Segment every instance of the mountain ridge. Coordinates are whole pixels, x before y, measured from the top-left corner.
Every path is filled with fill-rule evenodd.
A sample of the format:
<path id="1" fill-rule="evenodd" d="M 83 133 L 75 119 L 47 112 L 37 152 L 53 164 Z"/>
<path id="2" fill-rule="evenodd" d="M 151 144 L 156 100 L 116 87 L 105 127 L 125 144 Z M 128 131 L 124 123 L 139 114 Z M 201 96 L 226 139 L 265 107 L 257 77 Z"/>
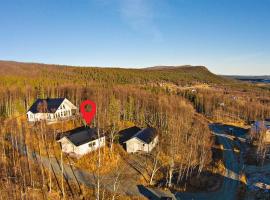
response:
<path id="1" fill-rule="evenodd" d="M 148 68 L 122 68 L 108 67 L 82 66 L 74 66 L 50 64 L 36 63 L 29 63 L 13 61 L 5 61 L 1 60 L 0 63 L 0 75 L 7 76 L 14 76 L 27 77 L 27 78 L 36 76 L 43 77 L 53 77 L 59 79 L 67 79 L 67 77 L 71 79 L 76 79 L 76 77 L 82 77 L 85 79 L 102 82 L 107 82 L 111 80 L 115 83 L 144 83 L 165 81 L 166 82 L 171 82 L 177 84 L 208 83 L 217 83 L 221 84 L 232 81 L 231 80 L 215 74 L 211 72 L 204 66 L 193 66 L 189 65 L 177 66 L 156 66 Z"/>

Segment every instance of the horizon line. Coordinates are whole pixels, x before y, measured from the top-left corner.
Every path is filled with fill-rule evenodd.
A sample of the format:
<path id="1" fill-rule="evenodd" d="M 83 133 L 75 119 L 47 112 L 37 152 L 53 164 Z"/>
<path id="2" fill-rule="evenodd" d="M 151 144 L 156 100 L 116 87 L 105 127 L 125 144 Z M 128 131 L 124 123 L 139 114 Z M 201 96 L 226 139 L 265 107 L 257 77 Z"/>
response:
<path id="1" fill-rule="evenodd" d="M 207 70 L 214 74 L 221 76 L 240 76 L 247 77 L 251 76 L 253 77 L 270 76 L 270 74 L 258 74 L 254 75 L 250 74 L 222 74 L 214 73 L 206 66 L 208 65 L 195 64 L 197 65 L 187 64 L 175 65 L 167 64 L 169 65 L 159 64 L 150 66 L 132 67 L 128 67 L 122 66 L 124 67 L 118 66 L 101 66 L 87 65 L 83 65 L 75 64 L 77 65 L 69 64 L 63 64 L 49 63 L 45 63 L 41 61 L 34 61 L 16 60 L 8 60 L 10 59 L 4 60 L 0 59 L 0 62 L 10 62 L 28 64 L 32 64 L 49 65 L 53 65 L 61 67 L 79 67 L 86 68 L 84 67 L 103 68 L 122 69 L 148 69 L 158 67 L 181 67 L 203 67 L 207 68 Z"/>

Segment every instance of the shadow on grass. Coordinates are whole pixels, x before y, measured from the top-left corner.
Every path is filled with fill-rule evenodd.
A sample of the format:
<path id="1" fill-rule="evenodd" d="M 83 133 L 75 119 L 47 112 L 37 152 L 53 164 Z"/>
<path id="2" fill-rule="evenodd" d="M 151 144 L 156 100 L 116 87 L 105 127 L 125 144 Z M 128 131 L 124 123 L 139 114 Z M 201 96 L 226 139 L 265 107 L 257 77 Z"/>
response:
<path id="1" fill-rule="evenodd" d="M 148 188 L 142 185 L 138 185 L 138 189 L 143 196 L 150 200 L 176 200 L 176 198 L 174 194 L 173 194 L 169 191 L 165 191 L 160 189 Z"/>

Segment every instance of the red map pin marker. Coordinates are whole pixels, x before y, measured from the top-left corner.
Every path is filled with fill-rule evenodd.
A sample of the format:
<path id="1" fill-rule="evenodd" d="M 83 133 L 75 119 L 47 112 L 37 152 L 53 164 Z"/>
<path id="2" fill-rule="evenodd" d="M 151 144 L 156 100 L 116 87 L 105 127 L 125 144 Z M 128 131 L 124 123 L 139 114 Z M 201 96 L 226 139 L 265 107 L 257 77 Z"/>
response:
<path id="1" fill-rule="evenodd" d="M 82 102 L 80 106 L 80 111 L 82 115 L 82 116 L 88 125 L 89 124 L 90 124 L 94 117 L 96 113 L 96 105 L 93 101 L 87 100 L 86 100 Z M 86 111 L 86 106 L 89 105 L 91 106 L 91 110 L 90 112 Z"/>

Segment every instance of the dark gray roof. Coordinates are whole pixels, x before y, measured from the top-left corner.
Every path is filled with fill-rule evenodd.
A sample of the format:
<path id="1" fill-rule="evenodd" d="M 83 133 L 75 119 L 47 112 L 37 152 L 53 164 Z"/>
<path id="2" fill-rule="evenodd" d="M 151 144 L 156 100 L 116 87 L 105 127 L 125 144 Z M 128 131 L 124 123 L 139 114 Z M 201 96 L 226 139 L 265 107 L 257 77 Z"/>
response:
<path id="1" fill-rule="evenodd" d="M 153 140 L 157 135 L 157 130 L 155 128 L 149 127 L 147 128 L 146 128 L 138 132 L 134 137 L 135 137 L 148 144 L 152 142 Z"/>
<path id="2" fill-rule="evenodd" d="M 28 111 L 31 111 L 33 113 L 38 113 L 42 112 L 49 113 L 55 113 L 56 111 L 65 99 L 66 98 L 49 98 L 45 99 L 37 99 L 34 103 L 30 108 Z"/>
<path id="3" fill-rule="evenodd" d="M 121 144 L 125 142 L 135 136 L 141 129 L 139 127 L 135 126 L 122 130 L 118 133 L 119 137 L 119 141 Z"/>
<path id="4" fill-rule="evenodd" d="M 97 139 L 98 139 L 98 136 L 97 129 L 88 127 L 89 126 L 82 126 L 66 132 L 63 134 L 62 138 L 65 137 L 76 146 L 80 146 L 81 145 Z M 104 136 L 102 135 L 104 134 L 100 134 L 100 137 Z"/>

